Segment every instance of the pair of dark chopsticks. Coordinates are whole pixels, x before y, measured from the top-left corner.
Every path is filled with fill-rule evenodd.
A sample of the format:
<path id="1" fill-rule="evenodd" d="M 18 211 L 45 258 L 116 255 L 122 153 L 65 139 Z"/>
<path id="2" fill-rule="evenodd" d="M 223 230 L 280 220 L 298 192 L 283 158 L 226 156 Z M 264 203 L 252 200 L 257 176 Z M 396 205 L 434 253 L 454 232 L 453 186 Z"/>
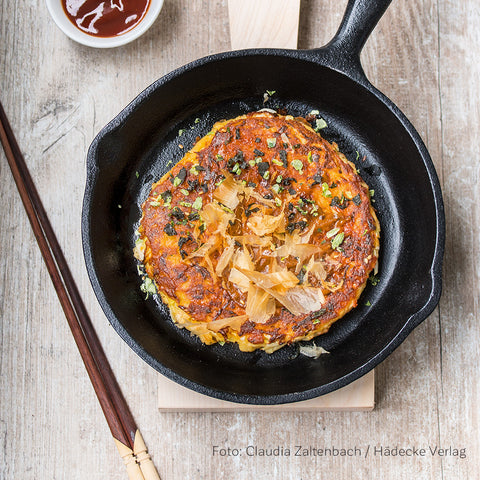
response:
<path id="1" fill-rule="evenodd" d="M 160 480 L 159 476 L 116 380 L 97 336 L 53 230 L 4 111 L 0 102 L 0 139 L 16 184 L 35 236 L 69 325 L 115 442 L 127 468 L 130 480 Z"/>

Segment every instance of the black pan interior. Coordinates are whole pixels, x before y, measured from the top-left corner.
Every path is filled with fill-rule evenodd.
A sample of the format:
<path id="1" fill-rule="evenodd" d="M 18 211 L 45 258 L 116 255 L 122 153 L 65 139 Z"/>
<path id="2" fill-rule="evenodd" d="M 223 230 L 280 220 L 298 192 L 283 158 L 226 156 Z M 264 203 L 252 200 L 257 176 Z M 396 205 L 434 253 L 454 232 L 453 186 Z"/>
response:
<path id="1" fill-rule="evenodd" d="M 147 89 L 99 134 L 89 150 L 87 184 L 82 222 L 85 255 L 94 290 L 109 320 L 124 339 L 144 360 L 171 379 L 203 393 L 231 401 L 266 404 L 297 401 L 323 394 L 346 384 L 370 370 L 398 345 L 412 328 L 432 310 L 435 304 L 432 267 L 438 246 L 438 203 L 430 170 L 416 143 L 391 104 L 343 74 L 314 62 L 297 52 L 283 53 L 251 52 L 245 55 L 232 53 L 200 61 L 169 75 Z M 164 306 L 155 298 L 145 300 L 132 251 L 142 203 L 152 184 L 219 120 L 266 107 L 283 110 L 293 115 L 305 115 L 313 109 L 319 110 L 329 126 L 321 132 L 326 139 L 337 142 L 348 158 L 355 163 L 364 179 L 374 191 L 375 206 L 382 228 L 379 282 L 375 287 L 369 283 L 360 300 L 359 306 L 332 327 L 329 333 L 313 340 L 331 353 L 314 360 L 299 354 L 298 345 L 286 347 L 270 355 L 263 352 L 241 353 L 235 345 L 205 346 L 186 331 L 174 327 Z M 274 95 L 264 104 L 265 90 L 275 91 Z"/>

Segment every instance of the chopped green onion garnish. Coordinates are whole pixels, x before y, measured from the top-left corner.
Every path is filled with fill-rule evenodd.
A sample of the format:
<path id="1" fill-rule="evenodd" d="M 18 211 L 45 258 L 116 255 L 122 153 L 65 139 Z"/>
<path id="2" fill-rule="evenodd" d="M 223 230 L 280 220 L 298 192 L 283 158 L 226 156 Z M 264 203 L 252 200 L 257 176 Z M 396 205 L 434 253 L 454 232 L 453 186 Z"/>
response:
<path id="1" fill-rule="evenodd" d="M 283 162 L 275 158 L 273 160 L 272 158 L 272 163 L 279 166 L 283 166 Z"/>
<path id="2" fill-rule="evenodd" d="M 307 159 L 309 163 L 312 163 L 313 162 L 312 157 L 312 153 L 310 150 L 307 155 Z"/>
<path id="3" fill-rule="evenodd" d="M 202 196 L 201 198 L 200 196 L 196 198 L 192 205 L 192 209 L 193 208 L 197 210 L 200 210 L 202 208 L 203 204 Z"/>
<path id="4" fill-rule="evenodd" d="M 315 131 L 317 131 L 317 132 L 322 129 L 327 127 L 328 126 L 325 120 L 321 118 L 320 119 L 316 119 L 316 124 Z"/>
<path id="5" fill-rule="evenodd" d="M 197 117 L 194 121 L 195 124 L 199 123 L 200 121 L 199 117 L 198 119 Z"/>
<path id="6" fill-rule="evenodd" d="M 222 204 L 220 204 L 220 205 L 223 210 L 233 214 L 236 213 L 233 210 L 226 206 Z"/>
<path id="7" fill-rule="evenodd" d="M 180 129 L 178 132 L 178 136 L 181 136 L 184 132 L 185 130 L 184 129 Z"/>
<path id="8" fill-rule="evenodd" d="M 282 175 L 279 174 L 276 179 L 276 183 L 280 183 L 281 182 L 283 178 Z"/>
<path id="9" fill-rule="evenodd" d="M 301 205 L 299 201 L 299 205 L 295 205 L 295 208 L 303 215 L 308 215 L 308 211 L 304 210 L 302 207 L 303 204 L 302 203 Z"/>
<path id="10" fill-rule="evenodd" d="M 272 190 L 276 193 L 278 194 L 278 193 L 280 189 L 281 188 L 279 184 L 277 184 L 279 183 L 275 184 L 272 186 Z"/>
<path id="11" fill-rule="evenodd" d="M 276 138 L 268 138 L 267 141 L 267 146 L 270 148 L 274 148 L 276 145 Z"/>
<path id="12" fill-rule="evenodd" d="M 141 286 L 140 287 L 141 291 L 147 294 L 146 298 L 148 298 L 150 294 L 156 294 L 157 292 L 154 282 L 149 278 L 151 277 L 146 276 Z"/>
<path id="13" fill-rule="evenodd" d="M 256 164 L 255 160 L 251 159 L 248 163 L 250 164 L 250 166 L 254 167 Z"/>
<path id="14" fill-rule="evenodd" d="M 295 159 L 296 160 L 292 160 L 291 165 L 294 169 L 298 171 L 302 171 L 303 169 L 303 164 L 301 160 Z"/>
<path id="15" fill-rule="evenodd" d="M 279 208 L 282 204 L 282 203 L 280 199 L 279 198 L 275 198 L 275 203 Z M 273 187 L 272 188 L 273 190 Z"/>
<path id="16" fill-rule="evenodd" d="M 179 186 L 182 182 L 181 178 L 177 177 L 175 177 L 173 181 L 173 186 L 175 187 Z"/>
<path id="17" fill-rule="evenodd" d="M 344 233 L 342 232 L 340 233 L 339 233 L 332 239 L 331 244 L 331 245 L 333 249 L 337 249 L 342 243 L 344 239 Z"/>
<path id="18" fill-rule="evenodd" d="M 223 161 L 224 159 L 222 155 L 218 154 L 216 156 L 216 160 L 219 161 Z"/>
<path id="19" fill-rule="evenodd" d="M 309 112 L 309 115 L 315 115 L 315 116 L 320 114 L 319 110 L 313 110 Z"/>
<path id="20" fill-rule="evenodd" d="M 336 227 L 327 232 L 326 235 L 327 238 L 330 238 L 337 234 L 340 230 L 338 227 Z"/>
<path id="21" fill-rule="evenodd" d="M 328 184 L 325 182 L 323 182 L 322 185 L 322 192 L 324 197 L 330 197 L 332 196 L 330 191 L 329 188 Z"/>
<path id="22" fill-rule="evenodd" d="M 189 191 L 185 189 L 181 189 L 180 191 L 183 195 L 187 196 L 191 193 Z"/>

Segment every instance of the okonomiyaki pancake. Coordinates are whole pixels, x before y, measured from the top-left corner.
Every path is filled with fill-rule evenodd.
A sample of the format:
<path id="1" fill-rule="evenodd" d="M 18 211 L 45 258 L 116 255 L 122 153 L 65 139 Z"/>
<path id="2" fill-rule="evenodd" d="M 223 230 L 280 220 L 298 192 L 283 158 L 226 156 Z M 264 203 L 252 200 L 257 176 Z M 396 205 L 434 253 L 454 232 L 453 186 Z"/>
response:
<path id="1" fill-rule="evenodd" d="M 134 254 L 145 266 L 143 290 L 150 291 L 153 286 L 168 306 L 176 326 L 188 329 L 206 344 L 236 342 L 242 351 L 261 349 L 270 352 L 293 342 L 310 339 L 328 331 L 329 327 L 354 307 L 378 259 L 380 227 L 370 200 L 369 188 L 359 176 L 354 165 L 333 145 L 321 137 L 306 119 L 260 111 L 218 122 L 170 171 L 154 184 L 144 204 Z"/>

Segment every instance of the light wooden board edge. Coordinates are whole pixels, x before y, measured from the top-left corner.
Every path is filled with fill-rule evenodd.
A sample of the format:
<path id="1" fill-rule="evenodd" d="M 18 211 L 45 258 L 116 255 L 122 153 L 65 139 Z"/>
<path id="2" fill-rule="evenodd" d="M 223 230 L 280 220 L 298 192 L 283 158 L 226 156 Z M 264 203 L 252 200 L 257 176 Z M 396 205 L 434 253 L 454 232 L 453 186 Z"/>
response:
<path id="1" fill-rule="evenodd" d="M 297 45 L 299 22 L 300 0 L 228 0 L 231 46 L 232 50 L 251 48 L 283 48 L 296 49 Z"/>
<path id="2" fill-rule="evenodd" d="M 160 412 L 231 412 L 254 411 L 319 411 L 371 411 L 375 406 L 374 390 L 374 371 L 372 370 L 361 378 L 340 389 L 320 397 L 300 402 L 270 406 L 242 404 L 226 401 L 204 395 L 184 387 L 161 375 L 158 376 L 158 403 Z"/>

